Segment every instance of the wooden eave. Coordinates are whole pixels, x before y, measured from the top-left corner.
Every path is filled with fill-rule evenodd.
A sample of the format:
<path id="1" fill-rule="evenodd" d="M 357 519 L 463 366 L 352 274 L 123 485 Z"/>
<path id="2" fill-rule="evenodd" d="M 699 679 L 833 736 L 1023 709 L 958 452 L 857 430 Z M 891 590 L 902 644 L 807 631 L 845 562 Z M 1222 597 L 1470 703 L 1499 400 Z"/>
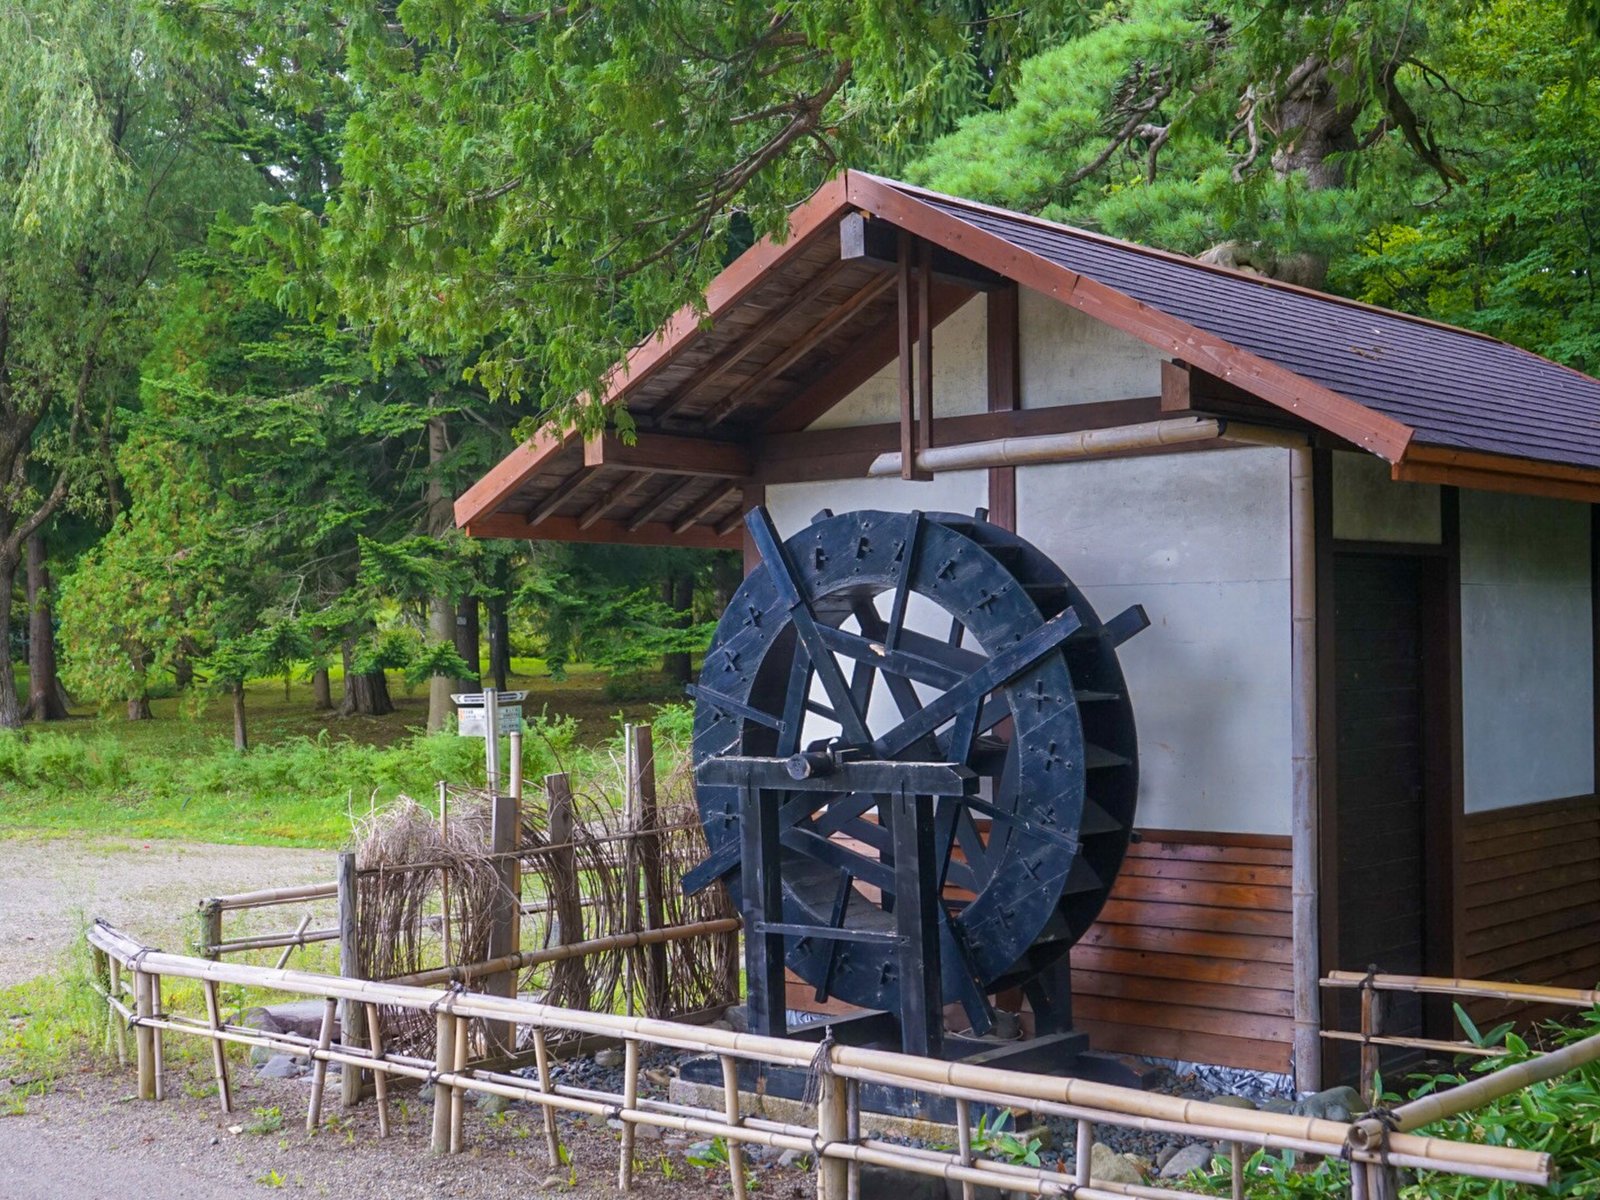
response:
<path id="1" fill-rule="evenodd" d="M 736 547 L 745 491 L 805 470 L 792 462 L 774 474 L 772 461 L 804 452 L 805 439 L 791 439 L 898 355 L 895 270 L 876 258 L 850 257 L 852 245 L 886 243 L 876 222 L 904 231 L 940 255 L 929 298 L 929 321 L 935 326 L 969 300 L 985 278 L 1011 280 L 1144 341 L 1205 381 L 1180 407 L 1238 415 L 1319 433 L 1387 460 L 1394 478 L 1600 501 L 1600 469 L 1438 444 L 1412 425 L 1028 248 L 1028 240 L 1067 235 L 1130 256 L 1123 261 L 1193 268 L 1201 285 L 1238 287 L 1239 280 L 1341 313 L 1366 312 L 1453 336 L 1459 331 L 1022 216 L 926 192 L 860 172 L 846 171 L 794 211 L 785 241 L 763 240 L 712 281 L 702 306 L 685 307 L 606 376 L 599 403 L 626 407 L 640 433 L 633 445 L 610 434 L 584 442 L 573 429 L 543 431 L 510 453 L 455 503 L 456 522 L 472 536 Z M 859 442 L 834 461 L 835 468 L 861 461 L 866 444 Z M 992 415 L 989 424 L 1035 420 L 1020 411 Z M 951 263 L 967 265 L 969 279 L 949 277 Z M 1476 345 L 1505 348 L 1483 335 L 1465 334 Z M 1162 408 L 1174 407 L 1165 386 Z"/>

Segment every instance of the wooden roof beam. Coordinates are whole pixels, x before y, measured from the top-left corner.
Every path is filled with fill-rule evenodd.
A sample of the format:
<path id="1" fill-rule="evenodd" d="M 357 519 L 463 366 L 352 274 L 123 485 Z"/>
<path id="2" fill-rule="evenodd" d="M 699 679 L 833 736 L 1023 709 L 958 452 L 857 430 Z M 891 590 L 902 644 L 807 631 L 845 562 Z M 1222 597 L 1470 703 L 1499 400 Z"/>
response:
<path id="1" fill-rule="evenodd" d="M 650 472 L 639 472 L 628 476 L 611 488 L 592 505 L 578 520 L 578 530 L 586 530 L 603 518 L 610 509 L 631 495 L 650 478 Z"/>
<path id="2" fill-rule="evenodd" d="M 671 482 L 653 497 L 646 501 L 627 522 L 627 530 L 632 531 L 637 530 L 655 518 L 676 500 L 696 487 L 701 481 L 698 476 L 686 476 Z"/>
<path id="3" fill-rule="evenodd" d="M 648 415 L 655 420 L 663 421 L 673 416 L 692 399 L 699 395 L 766 342 L 776 328 L 837 281 L 838 276 L 856 264 L 841 260 L 830 264 L 768 316 L 759 322 L 720 356 L 703 368 L 660 408 Z"/>
<path id="4" fill-rule="evenodd" d="M 699 549 L 739 549 L 742 539 L 737 532 L 722 536 L 709 526 L 697 525 L 680 533 L 675 532 L 664 523 L 650 522 L 636 530 L 617 520 L 602 519 L 582 528 L 577 517 L 552 517 L 537 530 L 530 530 L 518 514 L 497 512 L 472 520 L 465 529 L 469 536 L 481 538 L 502 538 L 519 540 L 666 546 Z"/>
<path id="5" fill-rule="evenodd" d="M 856 317 L 859 312 L 895 285 L 896 277 L 891 273 L 886 273 L 874 279 L 841 304 L 835 307 L 806 333 L 775 358 L 754 377 L 735 390 L 706 415 L 703 422 L 706 428 L 714 427 L 737 409 L 753 394 L 776 378 L 811 351 L 822 341 Z"/>
<path id="6" fill-rule="evenodd" d="M 733 497 L 740 493 L 742 487 L 737 483 L 730 483 L 722 488 L 715 490 L 681 517 L 672 527 L 674 534 L 684 534 Z"/>
<path id="7" fill-rule="evenodd" d="M 607 466 L 647 471 L 655 473 L 720 478 L 742 478 L 752 472 L 752 457 L 748 447 L 740 443 L 676 435 L 640 432 L 631 446 L 614 433 L 596 434 L 584 443 L 584 460 L 586 467 L 597 468 Z"/>
<path id="8" fill-rule="evenodd" d="M 847 214 L 840 222 L 841 257 L 844 261 L 859 263 L 888 271 L 895 271 L 900 264 L 899 230 L 887 221 L 875 220 L 860 212 Z M 934 280 L 959 286 L 975 291 L 990 291 L 1012 286 L 1009 279 L 939 246 L 931 246 L 931 267 Z"/>
<path id="9" fill-rule="evenodd" d="M 528 513 L 527 522 L 529 526 L 536 526 L 553 515 L 560 506 L 582 490 L 593 477 L 593 473 L 581 465 L 579 469 L 557 484 L 553 490 Z"/>

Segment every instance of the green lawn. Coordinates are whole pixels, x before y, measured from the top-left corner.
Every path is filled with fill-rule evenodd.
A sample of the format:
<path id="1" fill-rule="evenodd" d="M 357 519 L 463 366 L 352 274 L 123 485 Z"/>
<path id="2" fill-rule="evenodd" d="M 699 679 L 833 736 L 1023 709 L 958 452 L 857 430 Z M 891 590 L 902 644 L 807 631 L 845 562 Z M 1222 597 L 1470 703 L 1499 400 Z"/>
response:
<path id="1" fill-rule="evenodd" d="M 348 839 L 353 817 L 402 793 L 426 799 L 440 777 L 471 784 L 482 780 L 482 742 L 449 735 L 423 736 L 427 696 L 421 687 L 408 693 L 396 674 L 390 677 L 396 712 L 381 718 L 339 718 L 312 710 L 309 682 L 268 681 L 251 685 L 246 700 L 252 748 L 243 756 L 232 749 L 229 700 L 183 696 L 152 701 L 154 720 L 129 722 L 118 713 L 77 712 L 66 722 L 31 725 L 20 734 L 0 734 L 0 834 L 92 832 L 136 837 L 335 848 Z M 578 770 L 617 734 L 620 720 L 645 720 L 672 696 L 663 687 L 644 699 L 608 699 L 602 673 L 577 667 L 561 682 L 545 676 L 538 662 L 518 660 L 511 688 L 528 690 L 525 771 L 530 780 L 560 769 Z"/>

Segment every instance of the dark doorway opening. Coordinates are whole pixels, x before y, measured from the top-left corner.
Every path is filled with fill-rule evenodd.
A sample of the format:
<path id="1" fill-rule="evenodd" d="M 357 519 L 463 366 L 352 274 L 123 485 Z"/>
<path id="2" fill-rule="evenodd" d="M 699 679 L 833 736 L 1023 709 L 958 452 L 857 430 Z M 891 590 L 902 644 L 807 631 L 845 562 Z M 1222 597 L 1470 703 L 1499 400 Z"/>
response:
<path id="1" fill-rule="evenodd" d="M 1446 559 L 1437 553 L 1336 551 L 1332 557 L 1332 662 L 1333 802 L 1324 815 L 1325 930 L 1323 967 L 1402 974 L 1451 974 L 1450 924 L 1451 794 L 1448 774 L 1449 616 Z M 1447 1037 L 1447 1016 L 1414 996 L 1389 993 L 1383 1001 L 1382 1032 L 1403 1036 Z M 1351 1030 L 1361 1027 L 1355 993 L 1325 993 L 1327 1027 Z M 1353 1081 L 1358 1069 L 1358 1048 L 1345 1042 L 1332 1052 L 1328 1081 Z M 1379 1058 L 1390 1079 L 1420 1059 L 1420 1053 L 1387 1048 Z"/>

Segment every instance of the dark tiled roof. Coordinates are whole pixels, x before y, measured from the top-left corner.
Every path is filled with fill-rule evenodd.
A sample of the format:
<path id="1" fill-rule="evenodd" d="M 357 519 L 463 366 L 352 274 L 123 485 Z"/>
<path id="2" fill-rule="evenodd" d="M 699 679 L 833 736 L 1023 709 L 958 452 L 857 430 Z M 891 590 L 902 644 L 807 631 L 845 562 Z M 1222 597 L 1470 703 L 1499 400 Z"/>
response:
<path id="1" fill-rule="evenodd" d="M 1587 467 L 1600 467 L 1600 381 L 1496 339 L 1301 289 L 1288 287 L 1057 225 L 907 188 L 904 194 L 1028 252 L 1102 284 L 1415 429 L 1414 443 Z"/>

